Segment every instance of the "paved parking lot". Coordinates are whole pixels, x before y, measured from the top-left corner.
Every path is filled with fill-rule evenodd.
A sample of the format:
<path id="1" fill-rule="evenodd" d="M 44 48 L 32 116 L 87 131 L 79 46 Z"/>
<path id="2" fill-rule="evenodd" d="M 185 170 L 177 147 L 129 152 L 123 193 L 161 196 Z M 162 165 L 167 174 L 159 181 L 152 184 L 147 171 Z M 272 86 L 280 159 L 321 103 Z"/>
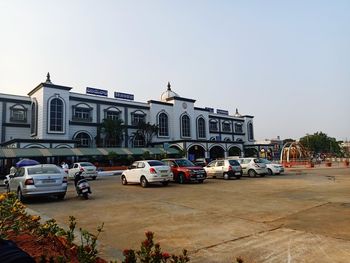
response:
<path id="1" fill-rule="evenodd" d="M 289 170 L 286 175 L 261 178 L 245 178 L 230 181 L 211 179 L 202 184 L 154 186 L 144 189 L 137 185 L 122 186 L 119 176 L 103 177 L 91 183 L 93 194 L 90 200 L 79 199 L 76 195 L 71 182 L 65 201 L 45 200 L 33 200 L 26 205 L 42 215 L 55 218 L 59 223 L 67 223 L 69 214 L 75 216 L 80 226 L 92 232 L 100 223 L 105 222 L 104 232 L 100 239 L 101 254 L 108 259 L 119 257 L 123 248 L 137 248 L 144 237 L 144 232 L 148 230 L 154 231 L 157 239 L 165 251 L 179 253 L 183 247 L 189 250 L 192 262 L 233 262 L 234 257 L 241 256 L 250 262 L 349 262 L 350 252 L 350 168 Z"/>

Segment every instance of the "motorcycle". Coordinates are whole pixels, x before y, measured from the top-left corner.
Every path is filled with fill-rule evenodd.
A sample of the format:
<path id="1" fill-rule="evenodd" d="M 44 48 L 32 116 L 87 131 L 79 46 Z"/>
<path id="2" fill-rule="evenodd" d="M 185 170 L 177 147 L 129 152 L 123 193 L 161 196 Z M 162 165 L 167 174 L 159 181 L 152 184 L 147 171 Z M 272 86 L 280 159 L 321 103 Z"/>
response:
<path id="1" fill-rule="evenodd" d="M 82 172 L 76 172 L 74 180 L 76 189 L 78 196 L 83 196 L 85 200 L 86 199 L 89 199 L 89 194 L 93 193 L 91 191 L 91 190 L 90 186 L 87 180 L 82 175 L 81 176 Z"/>

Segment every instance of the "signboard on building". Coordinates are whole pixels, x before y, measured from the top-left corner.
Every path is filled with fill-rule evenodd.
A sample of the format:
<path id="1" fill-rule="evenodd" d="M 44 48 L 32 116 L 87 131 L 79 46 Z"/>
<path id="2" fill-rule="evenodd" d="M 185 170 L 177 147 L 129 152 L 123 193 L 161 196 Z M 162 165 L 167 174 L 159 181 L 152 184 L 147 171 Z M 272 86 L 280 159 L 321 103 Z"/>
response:
<path id="1" fill-rule="evenodd" d="M 228 115 L 229 115 L 229 111 L 225 110 L 217 109 L 216 112 L 217 114 Z"/>
<path id="2" fill-rule="evenodd" d="M 108 95 L 108 91 L 106 90 L 99 89 L 88 87 L 86 87 L 86 94 L 90 94 L 95 95 L 103 96 L 107 97 Z"/>
<path id="3" fill-rule="evenodd" d="M 129 94 L 120 92 L 114 92 L 114 97 L 120 99 L 130 100 L 134 100 L 134 96 L 133 94 Z"/>
<path id="4" fill-rule="evenodd" d="M 214 108 L 205 107 L 205 109 L 212 113 L 214 113 Z"/>

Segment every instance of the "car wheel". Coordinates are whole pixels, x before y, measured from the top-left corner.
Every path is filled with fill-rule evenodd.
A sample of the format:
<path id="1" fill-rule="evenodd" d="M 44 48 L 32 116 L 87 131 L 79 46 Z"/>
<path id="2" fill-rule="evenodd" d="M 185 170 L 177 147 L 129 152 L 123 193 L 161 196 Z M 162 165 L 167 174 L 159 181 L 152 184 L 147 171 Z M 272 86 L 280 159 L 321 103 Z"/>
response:
<path id="1" fill-rule="evenodd" d="M 241 179 L 241 175 L 237 175 L 236 178 L 237 179 Z"/>
<path id="2" fill-rule="evenodd" d="M 98 177 L 94 176 L 93 175 L 92 180 L 96 180 L 96 178 Z"/>
<path id="3" fill-rule="evenodd" d="M 65 194 L 60 194 L 58 195 L 57 196 L 58 201 L 59 200 L 63 200 L 65 198 Z"/>
<path id="4" fill-rule="evenodd" d="M 167 186 L 169 183 L 169 181 L 166 181 L 162 182 L 162 184 L 163 186 Z"/>
<path id="5" fill-rule="evenodd" d="M 148 186 L 148 182 L 146 178 L 143 176 L 142 175 L 140 182 L 142 187 L 145 188 Z"/>
<path id="6" fill-rule="evenodd" d="M 127 181 L 125 176 L 123 175 L 121 179 L 122 185 L 127 185 Z"/>
<path id="7" fill-rule="evenodd" d="M 198 183 L 202 184 L 204 181 L 205 180 L 199 180 Z"/>
<path id="8" fill-rule="evenodd" d="M 185 183 L 185 179 L 184 174 L 180 173 L 179 176 L 178 181 L 179 179 L 179 184 L 184 184 Z"/>
<path id="9" fill-rule="evenodd" d="M 89 199 L 88 193 L 84 193 L 83 196 L 85 200 Z"/>
<path id="10" fill-rule="evenodd" d="M 24 200 L 24 197 L 20 188 L 18 188 L 17 193 L 17 199 L 21 202 L 25 201 Z"/>
<path id="11" fill-rule="evenodd" d="M 252 169 L 248 171 L 248 175 L 251 177 L 255 177 L 256 175 L 256 174 L 255 170 Z"/>
<path id="12" fill-rule="evenodd" d="M 273 173 L 271 169 L 268 169 L 268 173 L 269 175 L 273 175 Z"/>
<path id="13" fill-rule="evenodd" d="M 228 174 L 229 173 L 224 173 L 223 177 L 225 180 L 229 180 L 230 178 Z"/>

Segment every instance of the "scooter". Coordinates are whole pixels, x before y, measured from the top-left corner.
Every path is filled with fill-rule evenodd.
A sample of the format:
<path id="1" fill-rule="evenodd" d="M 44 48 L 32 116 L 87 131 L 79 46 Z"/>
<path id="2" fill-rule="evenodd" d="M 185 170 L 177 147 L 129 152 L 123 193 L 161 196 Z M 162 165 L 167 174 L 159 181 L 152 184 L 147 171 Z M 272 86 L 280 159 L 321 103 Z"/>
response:
<path id="1" fill-rule="evenodd" d="M 89 194 L 93 193 L 91 191 L 91 190 L 90 186 L 87 180 L 83 178 L 85 177 L 81 175 L 83 173 L 81 172 L 76 172 L 74 180 L 76 189 L 78 196 L 83 196 L 84 199 L 89 199 Z"/>

